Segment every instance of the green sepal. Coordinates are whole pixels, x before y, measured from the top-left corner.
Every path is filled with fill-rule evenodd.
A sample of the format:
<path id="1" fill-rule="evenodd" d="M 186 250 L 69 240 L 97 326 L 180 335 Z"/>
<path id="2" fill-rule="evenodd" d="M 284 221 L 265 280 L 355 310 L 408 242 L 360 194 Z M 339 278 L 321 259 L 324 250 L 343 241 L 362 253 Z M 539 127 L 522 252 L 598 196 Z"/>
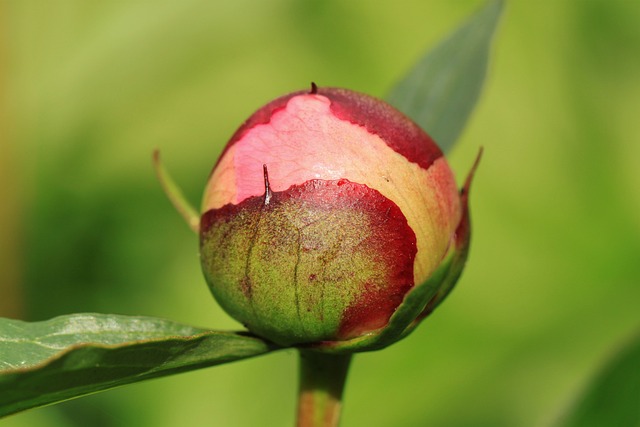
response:
<path id="1" fill-rule="evenodd" d="M 155 149 L 153 153 L 152 159 L 155 172 L 165 194 L 176 210 L 182 216 L 189 227 L 197 234 L 199 230 L 200 217 L 198 212 L 188 201 L 179 187 L 172 178 L 162 163 L 159 150 Z"/>
<path id="2" fill-rule="evenodd" d="M 471 185 L 482 154 L 481 148 L 460 192 L 462 208 L 462 215 L 449 251 L 432 276 L 420 285 L 415 287 L 406 295 L 404 300 L 392 316 L 386 326 L 361 337 L 350 340 L 340 341 L 327 341 L 313 344 L 312 348 L 317 351 L 332 353 L 342 353 L 372 351 L 386 347 L 409 335 L 421 321 L 431 313 L 446 297 L 454 287 L 461 275 L 468 256 L 470 241 L 471 229 L 468 199 Z"/>
<path id="3" fill-rule="evenodd" d="M 349 340 L 341 341 L 326 341 L 319 343 L 315 343 L 310 347 L 317 351 L 329 353 L 346 353 L 372 351 L 384 348 L 394 343 L 408 334 L 407 329 L 411 327 L 417 317 L 421 314 L 428 302 L 435 296 L 442 285 L 450 276 L 450 272 L 455 255 L 455 251 L 450 251 L 443 261 L 431 277 L 420 285 L 413 288 L 406 296 L 402 303 L 391 317 L 388 324 L 383 328 L 371 332 L 363 336 Z"/>
<path id="4" fill-rule="evenodd" d="M 471 234 L 471 225 L 469 207 L 469 194 L 471 185 L 476 171 L 482 156 L 483 149 L 481 147 L 477 156 L 468 174 L 464 184 L 460 191 L 460 197 L 462 208 L 462 217 L 455 235 L 455 250 L 450 269 L 446 277 L 436 293 L 410 327 L 411 331 L 424 318 L 428 316 L 437 306 L 441 304 L 453 289 L 461 275 L 468 257 Z"/>

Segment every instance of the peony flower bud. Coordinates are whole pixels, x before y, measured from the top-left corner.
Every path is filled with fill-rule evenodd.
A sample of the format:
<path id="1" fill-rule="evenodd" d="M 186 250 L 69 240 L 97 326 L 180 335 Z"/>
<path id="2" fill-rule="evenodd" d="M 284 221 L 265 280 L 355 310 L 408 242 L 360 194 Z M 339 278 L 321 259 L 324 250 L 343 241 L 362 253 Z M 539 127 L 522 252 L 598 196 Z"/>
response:
<path id="1" fill-rule="evenodd" d="M 366 95 L 343 89 L 313 87 L 310 92 L 298 92 L 276 99 L 253 114 L 232 136 L 211 174 L 204 195 L 200 228 L 201 261 L 204 274 L 215 298 L 226 311 L 253 332 L 282 345 L 308 345 L 329 349 L 369 340 L 362 348 L 387 345 L 373 342 L 371 338 L 383 336 L 394 315 L 400 319 L 394 322 L 395 340 L 409 332 L 451 289 L 464 264 L 469 235 L 465 192 L 460 196 L 452 173 L 438 146 L 415 123 L 386 103 Z"/>

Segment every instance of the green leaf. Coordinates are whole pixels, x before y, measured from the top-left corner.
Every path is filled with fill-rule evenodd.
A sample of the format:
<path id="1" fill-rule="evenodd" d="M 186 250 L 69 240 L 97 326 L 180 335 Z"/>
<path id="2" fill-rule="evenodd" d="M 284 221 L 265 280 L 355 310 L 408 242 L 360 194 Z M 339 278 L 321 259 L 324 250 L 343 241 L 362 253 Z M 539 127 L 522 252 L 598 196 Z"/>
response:
<path id="1" fill-rule="evenodd" d="M 97 314 L 77 314 L 54 318 L 47 321 L 30 323 L 11 319 L 0 319 L 0 417 L 34 407 L 51 404 L 126 384 L 229 362 L 263 354 L 278 348 L 258 338 L 243 333 L 219 332 L 196 328 L 161 319 Z"/>
<path id="2" fill-rule="evenodd" d="M 558 423 L 556 427 L 606 427 L 615 426 L 640 427 L 640 333 L 638 333 L 631 342 L 618 353 L 599 373 L 587 389 L 582 398 L 564 418 Z"/>
<path id="3" fill-rule="evenodd" d="M 424 56 L 392 90 L 387 97 L 388 102 L 410 117 L 432 136 L 444 152 L 449 152 L 462 131 L 479 97 L 486 75 L 491 43 L 503 6 L 503 0 L 492 0 L 442 42 Z"/>

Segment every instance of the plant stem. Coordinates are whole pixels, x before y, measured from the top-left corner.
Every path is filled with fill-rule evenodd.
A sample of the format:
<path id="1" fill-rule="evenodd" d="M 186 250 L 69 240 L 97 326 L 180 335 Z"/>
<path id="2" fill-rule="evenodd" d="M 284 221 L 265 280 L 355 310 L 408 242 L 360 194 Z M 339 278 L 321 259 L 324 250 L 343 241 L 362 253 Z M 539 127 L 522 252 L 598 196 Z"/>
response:
<path id="1" fill-rule="evenodd" d="M 300 383 L 298 401 L 298 414 L 297 427 L 334 427 L 338 426 L 340 418 L 342 395 L 351 358 L 351 354 L 341 355 L 334 355 L 304 350 L 300 350 Z"/>

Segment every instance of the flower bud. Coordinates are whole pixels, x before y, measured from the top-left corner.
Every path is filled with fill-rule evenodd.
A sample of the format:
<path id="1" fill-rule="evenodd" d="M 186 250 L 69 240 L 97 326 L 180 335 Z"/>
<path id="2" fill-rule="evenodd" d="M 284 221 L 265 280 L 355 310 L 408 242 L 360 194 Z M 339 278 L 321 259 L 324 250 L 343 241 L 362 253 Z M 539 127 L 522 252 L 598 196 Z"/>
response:
<path id="1" fill-rule="evenodd" d="M 296 92 L 274 100 L 257 111 L 232 136 L 211 174 L 204 195 L 200 228 L 201 261 L 204 274 L 214 296 L 227 312 L 253 332 L 282 345 L 346 342 L 383 331 L 410 292 L 433 277 L 457 249 L 456 232 L 466 219 L 466 201 L 461 199 L 452 173 L 440 150 L 430 137 L 406 116 L 380 100 L 345 89 L 313 87 L 310 92 Z M 437 283 L 428 299 L 421 302 L 412 321 L 432 308 L 440 291 Z M 445 272 L 437 273 L 445 284 L 450 262 Z"/>

